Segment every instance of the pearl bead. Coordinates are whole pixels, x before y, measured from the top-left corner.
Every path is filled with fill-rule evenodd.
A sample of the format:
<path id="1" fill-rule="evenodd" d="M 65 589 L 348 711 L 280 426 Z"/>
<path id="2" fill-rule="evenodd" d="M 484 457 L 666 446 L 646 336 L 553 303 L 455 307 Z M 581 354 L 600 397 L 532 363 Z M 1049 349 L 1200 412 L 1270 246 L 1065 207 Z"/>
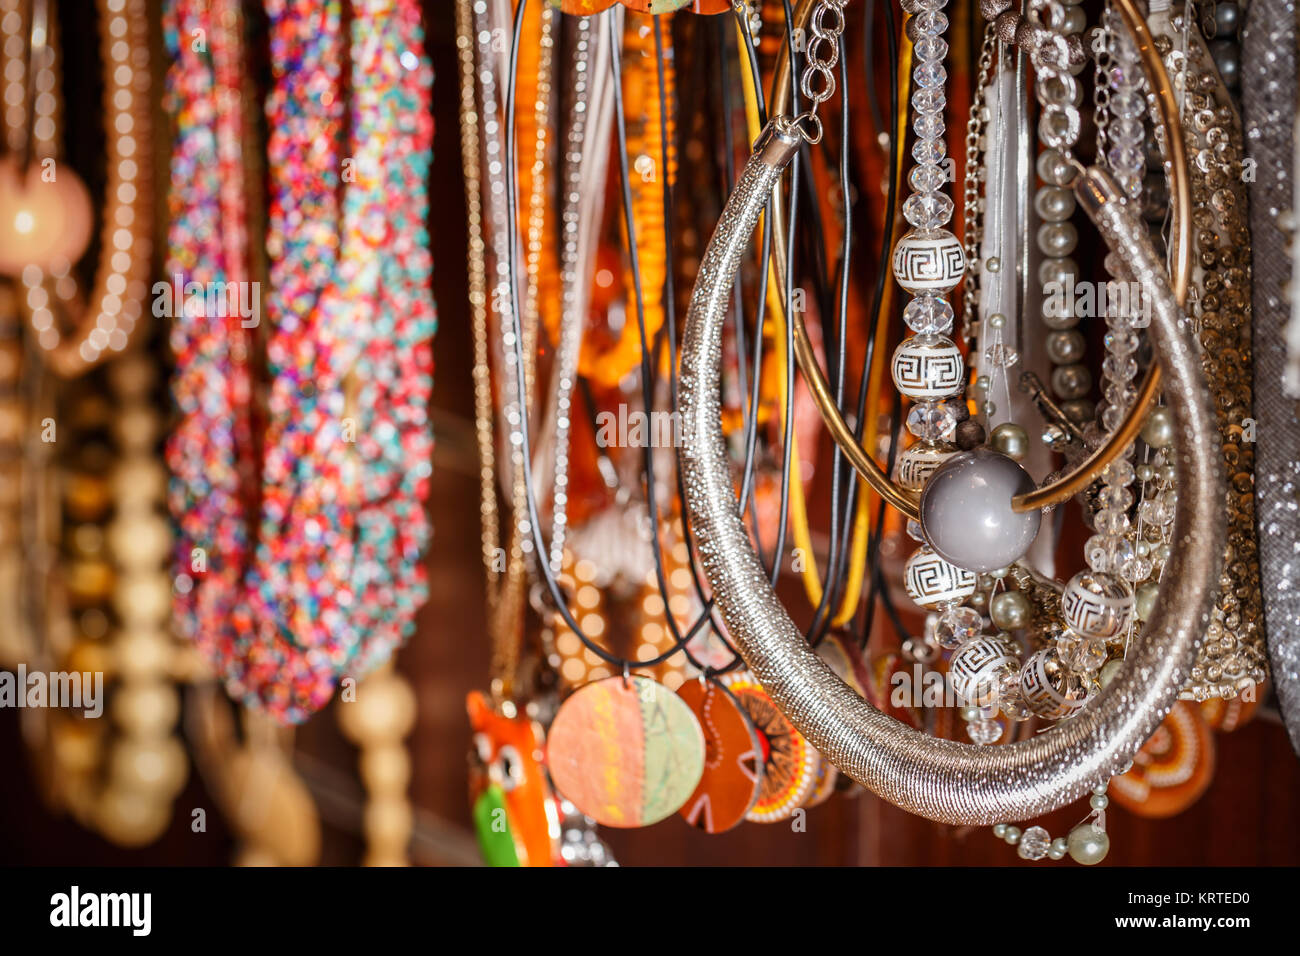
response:
<path id="1" fill-rule="evenodd" d="M 1068 219 L 1075 210 L 1076 204 L 1073 193 L 1063 187 L 1047 186 L 1037 192 L 1034 202 L 1036 211 L 1042 220 L 1050 222 L 1059 222 Z"/>
<path id="2" fill-rule="evenodd" d="M 988 449 L 978 449 L 954 455 L 934 472 L 922 493 L 920 508 L 923 534 L 934 551 L 954 566 L 979 573 L 1010 565 L 1024 555 L 1038 533 L 1041 517 L 1038 510 L 1018 514 L 1012 508 L 1012 497 L 1034 489 L 1034 481 L 1025 470 L 1009 457 Z"/>
<path id="3" fill-rule="evenodd" d="M 1077 278 L 1079 268 L 1077 263 L 1072 257 L 1059 257 L 1045 258 L 1039 263 L 1038 276 L 1041 284 L 1046 286 L 1054 282 L 1064 286 L 1070 278 Z"/>
<path id="4" fill-rule="evenodd" d="M 1090 799 L 1090 805 L 1093 810 L 1104 810 L 1109 804 L 1109 798 L 1103 794 L 1094 794 Z"/>
<path id="5" fill-rule="evenodd" d="M 985 267 L 988 272 L 995 274 L 1000 272 L 1001 266 L 1000 258 L 996 257 L 991 257 L 985 261 Z"/>
<path id="6" fill-rule="evenodd" d="M 1175 436 L 1173 414 L 1167 406 L 1158 406 L 1150 410 L 1141 431 L 1141 437 L 1148 444 L 1156 448 L 1166 448 L 1172 444 Z"/>
<path id="7" fill-rule="evenodd" d="M 1074 329 L 1052 331 L 1047 335 L 1045 345 L 1048 356 L 1051 361 L 1059 365 L 1065 365 L 1079 362 L 1085 356 L 1086 342 L 1082 334 Z"/>
<path id="8" fill-rule="evenodd" d="M 990 617 L 994 625 L 1003 630 L 1016 630 L 1026 626 L 1031 616 L 1031 606 L 1024 594 L 1018 591 L 1005 591 L 995 595 L 990 604 Z"/>
<path id="9" fill-rule="evenodd" d="M 1012 826 L 1008 826 L 1003 837 L 1007 843 L 1011 845 L 1015 845 L 1019 842 L 1022 832 L 1018 827 Z"/>
<path id="10" fill-rule="evenodd" d="M 1003 838 L 1007 829 L 1007 824 L 1000 823 L 994 825 L 992 829 L 995 836 L 1000 839 Z"/>
<path id="11" fill-rule="evenodd" d="M 992 313 L 987 319 L 988 326 L 992 329 L 1001 329 L 1005 327 L 1006 323 L 1006 316 L 1001 313 Z"/>
<path id="12" fill-rule="evenodd" d="M 1061 153 L 1053 149 L 1049 149 L 1040 153 L 1037 162 L 1037 171 L 1040 177 L 1047 183 L 1054 186 L 1064 186 L 1071 181 L 1075 173 L 1074 169 Z"/>
<path id="13" fill-rule="evenodd" d="M 1105 831 L 1092 824 L 1083 824 L 1070 832 L 1067 842 L 1069 856 L 1081 865 L 1095 865 L 1104 859 L 1109 849 L 1109 839 Z"/>
<path id="14" fill-rule="evenodd" d="M 1137 619 L 1144 622 L 1148 620 L 1155 609 L 1158 591 L 1158 585 L 1154 582 L 1146 582 L 1135 590 L 1135 614 Z"/>
<path id="15" fill-rule="evenodd" d="M 1061 23 L 1060 32 L 1066 34 L 1074 34 L 1081 33 L 1086 25 L 1086 16 L 1082 8 L 1078 6 L 1066 6 L 1065 15 Z"/>
<path id="16" fill-rule="evenodd" d="M 1237 30 L 1240 18 L 1240 9 L 1236 3 L 1221 2 L 1216 5 L 1214 12 L 1216 31 L 1216 37 L 1227 39 Z"/>
<path id="17" fill-rule="evenodd" d="M 1061 398 L 1066 400 L 1083 398 L 1090 392 L 1092 384 L 1092 376 L 1090 370 L 1082 364 L 1060 365 L 1052 371 L 1051 378 L 1052 390 Z"/>
<path id="18" fill-rule="evenodd" d="M 1028 452 L 1029 440 L 1024 428 L 1014 422 L 1003 422 L 994 428 L 990 437 L 990 445 L 997 451 L 1017 461 L 1022 460 Z"/>
<path id="19" fill-rule="evenodd" d="M 1056 860 L 1062 859 L 1068 851 L 1068 844 L 1066 838 L 1062 837 L 1057 837 L 1050 843 L 1048 854 L 1051 859 Z"/>
<path id="20" fill-rule="evenodd" d="M 1230 41 L 1217 41 L 1211 44 L 1211 52 L 1216 66 L 1226 86 L 1230 89 L 1234 89 L 1238 87 L 1240 80 L 1240 62 L 1235 45 Z"/>
<path id="21" fill-rule="evenodd" d="M 1078 238 L 1078 233 L 1073 224 L 1067 221 L 1045 223 L 1038 228 L 1037 241 L 1040 250 L 1044 255 L 1057 257 L 1070 255 L 1077 246 Z"/>

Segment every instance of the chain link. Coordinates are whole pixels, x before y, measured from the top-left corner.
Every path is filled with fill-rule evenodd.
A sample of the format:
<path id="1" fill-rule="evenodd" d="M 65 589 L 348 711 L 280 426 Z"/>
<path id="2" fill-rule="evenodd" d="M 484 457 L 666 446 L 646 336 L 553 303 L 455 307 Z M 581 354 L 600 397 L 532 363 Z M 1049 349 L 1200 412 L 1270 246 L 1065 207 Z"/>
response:
<path id="1" fill-rule="evenodd" d="M 809 144 L 820 143 L 823 131 L 817 112 L 821 105 L 833 96 L 836 88 L 835 69 L 839 62 L 839 41 L 845 29 L 844 7 L 850 0 L 821 0 L 811 13 L 808 28 L 811 38 L 806 43 L 804 52 L 807 62 L 800 79 L 800 89 L 809 106 L 791 122 Z"/>
<path id="2" fill-rule="evenodd" d="M 980 194 L 980 184 L 982 165 L 982 142 L 984 133 L 986 105 L 985 94 L 992 75 L 993 58 L 997 41 L 997 32 L 991 21 L 986 27 L 976 72 L 976 87 L 972 99 L 966 137 L 966 162 L 964 174 L 963 228 L 968 269 L 975 273 L 979 259 L 979 249 L 983 231 Z M 963 290 L 964 315 L 962 334 L 968 345 L 973 335 L 972 322 L 978 300 L 977 281 L 966 281 Z"/>
<path id="3" fill-rule="evenodd" d="M 1048 33 L 1034 51 L 1034 63 L 1039 75 L 1035 88 L 1037 98 L 1042 108 L 1039 124 L 1039 136 L 1044 145 L 1059 152 L 1066 160 L 1078 165 L 1072 153 L 1081 129 L 1081 117 L 1076 103 L 1078 91 L 1077 81 L 1069 71 L 1069 43 L 1059 31 L 1064 21 L 1064 6 L 1057 0 L 1029 0 L 1029 21 Z"/>

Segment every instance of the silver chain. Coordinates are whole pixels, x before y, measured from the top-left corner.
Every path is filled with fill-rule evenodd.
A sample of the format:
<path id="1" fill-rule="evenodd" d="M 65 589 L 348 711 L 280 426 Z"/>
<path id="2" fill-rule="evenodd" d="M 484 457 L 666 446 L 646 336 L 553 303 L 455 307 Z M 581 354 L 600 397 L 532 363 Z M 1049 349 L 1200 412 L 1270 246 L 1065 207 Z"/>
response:
<path id="1" fill-rule="evenodd" d="M 982 236 L 982 222 L 980 196 L 980 181 L 982 169 L 982 142 L 985 123 L 985 93 L 992 74 L 993 57 L 997 41 L 995 25 L 991 22 L 986 27 L 976 73 L 976 87 L 973 95 L 967 128 L 966 143 L 967 159 L 964 176 L 964 211 L 963 220 L 966 260 L 972 272 L 978 272 L 979 247 Z M 976 309 L 978 282 L 967 280 L 963 290 L 964 315 L 962 336 L 969 343 L 972 336 L 971 321 Z"/>
<path id="2" fill-rule="evenodd" d="M 1073 149 L 1078 139 L 1082 119 L 1076 103 L 1078 88 L 1076 79 L 1069 71 L 1070 49 L 1065 37 L 1059 32 L 1065 16 L 1063 5 L 1057 0 L 1029 0 L 1029 22 L 1048 32 L 1033 53 L 1034 63 L 1039 75 L 1035 88 L 1038 101 L 1042 107 L 1039 129 L 1041 142 L 1049 148 L 1057 150 L 1066 160 L 1074 164 Z"/>
<path id="3" fill-rule="evenodd" d="M 834 68 L 839 64 L 839 41 L 845 29 L 844 7 L 850 0 L 821 0 L 811 14 L 808 30 L 811 36 L 804 47 L 807 63 L 800 77 L 800 91 L 809 104 L 803 113 L 788 122 L 788 126 L 795 129 L 810 144 L 820 143 L 823 133 L 821 121 L 817 115 L 819 107 L 834 95 L 836 87 Z"/>

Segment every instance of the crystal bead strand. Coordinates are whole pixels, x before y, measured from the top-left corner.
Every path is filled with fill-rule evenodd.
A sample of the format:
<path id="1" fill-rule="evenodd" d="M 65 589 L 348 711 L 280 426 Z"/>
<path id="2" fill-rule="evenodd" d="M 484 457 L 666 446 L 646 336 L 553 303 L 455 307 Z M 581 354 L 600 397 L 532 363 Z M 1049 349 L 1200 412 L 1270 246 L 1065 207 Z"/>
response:
<path id="1" fill-rule="evenodd" d="M 891 371 L 896 388 L 914 403 L 906 418 L 907 429 L 919 440 L 901 454 L 897 473 L 902 486 L 918 491 L 934 469 L 955 450 L 952 442 L 961 413 L 956 406 L 965 387 L 966 370 L 961 352 L 947 335 L 953 328 L 954 312 L 947 297 L 960 282 L 967 266 L 961 242 L 946 226 L 953 213 L 953 201 L 941 191 L 946 183 L 944 121 L 947 42 L 943 38 L 949 22 L 942 10 L 947 0 L 904 0 L 903 9 L 911 15 L 906 27 L 914 45 L 912 126 L 917 138 L 912 147 L 913 166 L 908 179 L 913 194 L 903 203 L 904 216 L 912 228 L 895 243 L 892 264 L 895 280 L 912 298 L 904 308 L 904 321 L 914 334 L 900 344 L 892 356 Z M 975 590 L 975 574 L 947 563 L 928 547 L 922 547 L 906 562 L 905 579 L 909 595 L 923 607 L 942 611 L 954 635 L 974 636 L 981 626 L 978 611 L 956 606 Z M 920 526 L 909 522 L 908 533 L 920 541 Z"/>

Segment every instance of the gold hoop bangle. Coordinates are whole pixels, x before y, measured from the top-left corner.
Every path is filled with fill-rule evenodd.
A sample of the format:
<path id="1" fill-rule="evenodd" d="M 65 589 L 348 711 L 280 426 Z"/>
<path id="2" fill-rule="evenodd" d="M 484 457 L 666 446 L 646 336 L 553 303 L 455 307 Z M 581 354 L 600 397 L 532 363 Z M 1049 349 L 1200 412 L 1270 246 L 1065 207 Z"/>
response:
<path id="1" fill-rule="evenodd" d="M 1114 0 L 1135 44 L 1149 86 L 1155 96 L 1160 127 L 1167 150 L 1167 173 L 1170 183 L 1172 216 L 1171 256 L 1171 289 L 1180 308 L 1185 303 L 1191 275 L 1191 199 L 1185 149 L 1178 131 L 1178 111 L 1169 76 L 1154 46 L 1154 40 L 1134 0 Z M 864 481 L 885 500 L 911 520 L 919 520 L 919 496 L 898 486 L 857 442 L 836 403 L 827 380 L 815 356 L 800 313 L 791 312 L 796 359 L 830 435 Z M 1065 502 L 1091 484 L 1097 475 L 1130 445 L 1142 427 L 1147 409 L 1160 392 L 1161 374 L 1159 364 L 1153 361 L 1135 399 L 1120 424 L 1094 453 L 1070 472 L 1053 481 L 1012 499 L 1013 508 L 1022 513 Z M 772 254 L 781 288 L 785 286 L 784 266 L 786 259 L 785 208 L 779 187 L 772 196 L 773 239 Z M 785 115 L 790 101 L 790 51 L 784 46 L 778 57 L 770 115 Z M 799 0 L 792 29 L 805 28 L 817 0 Z M 910 52 L 910 42 L 903 31 L 902 49 Z"/>

